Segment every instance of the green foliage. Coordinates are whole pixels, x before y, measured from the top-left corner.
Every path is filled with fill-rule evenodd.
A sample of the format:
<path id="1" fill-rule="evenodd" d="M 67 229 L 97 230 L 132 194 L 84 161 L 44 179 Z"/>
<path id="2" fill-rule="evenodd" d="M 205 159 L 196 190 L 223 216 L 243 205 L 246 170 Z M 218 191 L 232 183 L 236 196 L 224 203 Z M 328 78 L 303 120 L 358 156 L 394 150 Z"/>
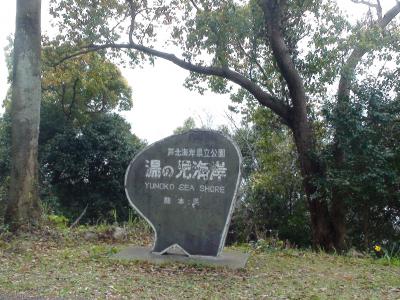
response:
<path id="1" fill-rule="evenodd" d="M 56 40 L 69 45 L 73 49 L 95 44 L 129 42 L 128 32 L 132 33 L 132 41 L 138 44 L 156 48 L 164 42 L 167 46 L 172 43 L 178 51 L 178 56 L 183 57 L 188 61 L 208 65 L 227 67 L 247 75 L 251 81 L 255 82 L 278 97 L 289 98 L 287 89 L 280 74 L 270 48 L 265 40 L 267 35 L 263 12 L 257 0 L 241 1 L 226 0 L 220 1 L 208 0 L 199 2 L 171 0 L 161 1 L 137 1 L 131 6 L 124 0 L 85 1 L 75 0 L 61 1 L 51 0 L 51 11 L 60 34 Z M 346 40 L 350 36 L 356 36 L 360 28 L 353 28 L 342 13 L 338 9 L 335 1 L 331 0 L 317 1 L 285 1 L 285 8 L 282 12 L 284 22 L 283 33 L 296 66 L 305 80 L 306 89 L 314 100 L 319 96 L 325 96 L 328 86 L 333 83 L 340 71 L 341 63 L 355 39 Z M 186 86 L 201 92 L 208 88 L 219 93 L 236 93 L 225 79 L 192 73 L 186 82 Z M 147 57 L 134 49 L 126 52 L 129 64 L 136 65 L 146 60 L 154 61 L 152 57 Z M 108 50 L 102 50 L 101 54 L 108 53 L 110 57 L 123 57 L 112 48 Z M 382 35 L 374 35 L 374 45 L 381 45 Z M 126 20 L 129 11 L 134 17 L 131 23 Z"/>
<path id="2" fill-rule="evenodd" d="M 11 124 L 10 117 L 9 113 L 5 113 L 3 116 L 0 116 L 0 218 L 2 217 L 5 210 L 7 198 L 10 176 L 9 178 L 11 167 L 11 142 L 10 144 L 11 138 Z"/>
<path id="3" fill-rule="evenodd" d="M 42 113 L 41 132 L 39 142 L 41 185 L 41 197 L 48 210 L 66 216 L 71 220 L 77 218 L 88 204 L 88 209 L 83 221 L 95 221 L 100 218 L 109 221 L 115 221 L 110 211 L 114 210 L 120 220 L 127 220 L 129 208 L 124 191 L 124 172 L 131 159 L 144 145 L 137 137 L 130 133 L 130 126 L 119 116 L 111 113 L 99 115 L 89 123 L 81 127 L 74 127 L 72 123 L 66 121 L 65 117 L 56 104 L 43 103 L 41 113 Z M 8 190 L 10 149 L 9 129 L 0 133 L 1 142 L 0 152 L 5 154 L 0 156 L 1 171 L 0 184 L 0 207 L 4 206 Z M 0 127 L 5 128 L 10 125 L 5 119 L 0 119 Z"/>
<path id="4" fill-rule="evenodd" d="M 134 226 L 135 226 L 139 218 L 137 217 L 137 213 L 131 208 L 129 208 L 128 211 L 128 215 L 127 226 L 133 227 Z"/>
<path id="5" fill-rule="evenodd" d="M 137 137 L 130 133 L 130 126 L 119 116 L 111 112 L 117 110 L 129 110 L 132 106 L 131 89 L 117 67 L 98 53 L 90 53 L 54 66 L 65 54 L 69 47 L 59 41 L 50 42 L 45 39 L 43 52 L 41 121 L 39 141 L 40 171 L 41 178 L 40 187 L 42 200 L 49 211 L 57 214 L 64 215 L 73 220 L 79 216 L 88 204 L 88 209 L 83 221 L 109 220 L 113 218 L 109 211 L 114 210 L 121 219 L 128 219 L 128 205 L 125 198 L 123 186 L 124 172 L 131 159 L 144 144 Z M 10 157 L 11 125 L 8 107 L 5 114 L 0 119 L 0 214 L 8 192 L 8 178 L 10 170 Z M 10 57 L 12 50 L 11 45 L 8 50 L 8 57 Z"/>
<path id="6" fill-rule="evenodd" d="M 183 125 L 176 128 L 173 133 L 176 134 L 178 134 L 186 132 L 197 127 L 195 121 L 191 116 L 184 121 Z"/>
<path id="7" fill-rule="evenodd" d="M 119 250 L 115 247 L 110 247 L 106 245 L 95 245 L 91 247 L 89 254 L 91 259 L 97 259 L 101 258 L 105 256 L 110 256 L 117 253 L 118 251 Z"/>
<path id="8" fill-rule="evenodd" d="M 354 245 L 368 247 L 375 241 L 394 240 L 400 240 L 400 192 L 399 188 L 400 180 L 400 146 L 399 142 L 400 132 L 398 121 L 400 114 L 400 104 L 399 99 L 391 99 L 390 94 L 379 86 L 372 86 L 369 81 L 358 87 L 357 92 L 347 105 L 345 111 L 339 111 L 327 106 L 326 112 L 327 120 L 332 127 L 341 129 L 338 137 L 346 154 L 346 159 L 339 167 L 335 164 L 334 149 L 328 147 L 325 158 L 330 171 L 328 180 L 321 183 L 326 190 L 331 190 L 333 186 L 341 191 L 346 196 L 344 200 L 349 210 L 346 221 L 351 229 L 349 233 L 350 240 Z"/>
<path id="9" fill-rule="evenodd" d="M 258 239 L 256 242 L 252 243 L 253 248 L 258 252 L 277 251 L 283 250 L 285 247 L 285 242 L 281 240 L 274 238 L 270 238 L 265 240 L 263 239 Z"/>
<path id="10" fill-rule="evenodd" d="M 398 242 L 387 242 L 387 241 L 381 246 L 380 244 L 376 244 L 373 248 L 373 252 L 372 256 L 377 259 L 381 262 L 386 265 L 389 265 L 400 266 L 400 243 Z"/>
<path id="11" fill-rule="evenodd" d="M 298 169 L 296 152 L 289 133 L 287 129 L 281 125 L 274 115 L 264 109 L 258 109 L 253 115 L 253 127 L 241 127 L 233 135 L 241 150 L 243 158 L 243 175 L 244 179 L 242 188 L 243 192 L 238 209 L 233 218 L 230 238 L 231 240 L 246 241 L 270 238 L 268 232 L 276 232 L 280 239 L 287 240 L 294 244 L 305 247 L 310 245 L 310 231 L 308 214 L 301 183 L 301 177 Z"/>
<path id="12" fill-rule="evenodd" d="M 111 213 L 113 209 L 118 217 L 124 219 L 128 219 L 128 204 L 125 198 L 124 187 L 124 176 L 125 170 L 130 161 L 143 145 L 141 141 L 130 133 L 130 126 L 119 116 L 115 114 L 104 114 L 95 119 L 90 123 L 77 129 L 70 125 L 66 126 L 44 145 L 41 148 L 41 159 L 43 180 L 51 186 L 51 193 L 57 197 L 61 212 L 71 218 L 79 216 L 88 204 L 85 220 L 95 222 L 100 218 L 110 221 L 115 221 Z"/>
<path id="13" fill-rule="evenodd" d="M 89 53 L 66 61 L 54 67 L 54 63 L 57 62 L 67 53 L 68 49 L 58 44 L 55 45 L 51 44 L 44 48 L 43 53 L 44 66 L 42 82 L 43 92 L 43 101 L 50 103 L 58 104 L 62 109 L 61 111 L 65 114 L 66 119 L 80 124 L 89 121 L 92 116 L 101 113 L 109 112 L 117 109 L 121 111 L 131 110 L 132 106 L 132 92 L 126 80 L 122 76 L 117 66 L 112 63 L 97 53 Z"/>
<path id="14" fill-rule="evenodd" d="M 340 115 L 334 115 L 324 120 L 320 110 L 330 99 L 334 105 L 328 111 L 335 112 L 338 104 L 333 86 L 341 76 L 359 80 L 372 75 L 387 95 L 396 95 L 386 100 L 393 100 L 399 92 L 398 67 L 400 60 L 399 26 L 394 21 L 384 30 L 378 27 L 370 14 L 361 22 L 352 24 L 338 8 L 335 0 L 279 1 L 264 1 L 269 5 L 281 6 L 270 18 L 280 15 L 282 35 L 295 71 L 291 74 L 283 74 L 269 41 L 269 33 L 263 11 L 259 0 L 145 1 L 112 0 L 92 1 L 73 0 L 61 1 L 52 0 L 52 12 L 61 34 L 58 39 L 73 49 L 85 48 L 95 44 L 123 42 L 156 49 L 161 45 L 174 45 L 174 54 L 197 66 L 211 66 L 234 71 L 268 93 L 281 104 L 288 107 L 292 118 L 285 120 L 286 124 L 293 122 L 297 117 L 292 100 L 294 91 L 289 92 L 287 81 L 292 81 L 306 93 L 307 116 L 302 122 L 309 123 L 314 131 L 308 143 L 317 143 L 311 154 L 322 167 L 321 176 L 312 180 L 320 189 L 313 196 L 323 197 L 330 216 L 332 194 L 337 190 L 343 191 L 349 212 L 346 217 L 352 231 L 348 233 L 353 244 L 360 245 L 362 240 L 372 240 L 369 234 L 378 240 L 386 235 L 396 236 L 392 226 L 399 222 L 397 171 L 398 167 L 396 134 L 391 130 L 397 126 L 395 122 L 386 122 L 382 117 L 388 113 L 392 119 L 397 115 L 387 111 L 381 115 L 380 105 L 353 103 Z M 255 123 L 249 130 L 238 130 L 236 136 L 243 151 L 245 182 L 242 210 L 251 213 L 242 217 L 243 224 L 256 219 L 250 228 L 261 227 L 260 231 L 279 228 L 280 232 L 295 233 L 299 238 L 298 243 L 307 243 L 303 233 L 310 232 L 307 225 L 309 216 L 305 212 L 304 195 L 301 191 L 301 179 L 296 162 L 297 158 L 289 132 L 276 117 L 268 116 L 269 124 L 260 114 L 254 96 L 244 89 L 233 89 L 225 79 L 191 73 L 185 84 L 189 88 L 204 92 L 207 88 L 219 93 L 231 93 L 234 110 L 244 112 L 247 121 Z M 336 167 L 334 158 L 335 134 L 342 144 L 346 157 L 344 166 Z M 128 50 L 126 55 L 132 65 L 141 64 L 145 56 L 136 50 Z M 346 69 L 346 62 L 354 48 L 355 54 L 367 52 L 360 63 L 356 60 Z M 388 131 L 393 140 L 389 143 L 378 132 L 383 128 Z M 114 48 L 110 50 L 102 49 L 101 55 L 117 56 Z M 364 98 L 355 85 L 351 87 L 359 99 Z M 383 61 L 397 62 L 390 68 L 384 66 Z M 378 75 L 375 65 L 383 65 Z M 301 80 L 293 80 L 298 74 Z"/>
<path id="15" fill-rule="evenodd" d="M 67 228 L 69 220 L 64 216 L 60 215 L 48 215 L 48 219 L 52 224 L 54 226 L 60 229 L 64 229 Z"/>

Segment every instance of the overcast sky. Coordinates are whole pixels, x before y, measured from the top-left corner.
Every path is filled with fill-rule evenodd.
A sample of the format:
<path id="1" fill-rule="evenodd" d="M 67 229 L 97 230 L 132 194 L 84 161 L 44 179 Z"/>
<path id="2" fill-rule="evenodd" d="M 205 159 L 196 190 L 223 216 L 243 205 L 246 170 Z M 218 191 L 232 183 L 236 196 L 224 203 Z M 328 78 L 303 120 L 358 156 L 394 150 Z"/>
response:
<path id="1" fill-rule="evenodd" d="M 134 103 L 132 111 L 123 114 L 128 122 L 132 125 L 132 132 L 141 138 L 153 142 L 171 134 L 174 129 L 182 124 L 184 120 L 192 116 L 200 126 L 202 122 L 207 124 L 211 121 L 215 127 L 228 122 L 225 115 L 228 111 L 228 106 L 230 102 L 228 95 L 216 95 L 208 92 L 204 96 L 189 91 L 182 86 L 188 72 L 177 67 L 170 63 L 157 59 L 155 66 L 146 66 L 142 69 L 121 69 L 123 74 L 133 89 L 133 99 Z M 7 70 L 4 59 L 4 48 L 7 44 L 7 36 L 14 32 L 15 26 L 15 0 L 2 0 L 0 15 L 2 22 L 0 29 L 0 102 L 1 104 L 8 90 L 7 79 Z M 338 0 L 339 4 L 348 11 L 352 18 L 356 18 L 365 10 L 363 6 L 356 5 L 349 0 Z M 42 32 L 48 30 L 49 26 L 48 4 L 49 0 L 42 0 Z M 381 0 L 382 4 L 387 8 L 394 4 L 396 0 Z M 1 113 L 4 108 L 0 108 Z"/>

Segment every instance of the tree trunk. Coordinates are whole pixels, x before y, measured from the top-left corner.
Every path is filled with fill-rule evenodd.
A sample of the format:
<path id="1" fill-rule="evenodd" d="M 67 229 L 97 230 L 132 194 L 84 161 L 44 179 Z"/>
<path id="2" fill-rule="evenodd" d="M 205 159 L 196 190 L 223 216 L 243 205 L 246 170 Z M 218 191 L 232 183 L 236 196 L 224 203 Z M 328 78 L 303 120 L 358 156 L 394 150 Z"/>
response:
<path id="1" fill-rule="evenodd" d="M 349 247 L 346 241 L 347 232 L 346 223 L 346 208 L 344 202 L 344 197 L 342 193 L 338 193 L 334 187 L 332 192 L 331 207 L 331 215 L 333 231 L 334 235 L 333 240 L 335 247 L 335 249 L 339 251 L 345 250 Z"/>
<path id="2" fill-rule="evenodd" d="M 332 199 L 330 206 L 326 195 L 320 190 L 319 192 L 315 179 L 327 176 L 326 175 L 315 152 L 315 144 L 312 130 L 305 114 L 298 113 L 294 119 L 292 125 L 292 129 L 297 150 L 299 155 L 300 167 L 303 179 L 303 185 L 307 198 L 311 219 L 312 237 L 312 241 L 314 248 L 321 248 L 327 251 L 331 251 L 335 250 L 340 252 L 345 249 L 345 235 L 346 231 L 345 220 L 345 211 L 341 199 Z"/>
<path id="3" fill-rule="evenodd" d="M 304 188 L 308 201 L 311 218 L 312 236 L 313 244 L 315 248 L 321 248 L 328 251 L 340 248 L 345 242 L 339 238 L 345 238 L 336 232 L 336 230 L 343 227 L 344 223 L 339 225 L 333 223 L 344 219 L 343 215 L 344 211 L 336 208 L 330 211 L 327 195 L 319 191 L 315 179 L 326 176 L 316 152 L 315 137 L 312 129 L 312 125 L 308 118 L 307 111 L 307 98 L 303 80 L 290 55 L 290 50 L 286 43 L 282 30 L 282 3 L 277 0 L 260 0 L 260 5 L 263 10 L 268 41 L 279 69 L 287 84 L 292 104 L 287 122 L 292 131 L 299 156 L 300 168 L 302 175 Z M 333 210 L 336 215 L 334 219 L 332 216 Z"/>
<path id="4" fill-rule="evenodd" d="M 362 210 L 361 215 L 362 213 L 362 232 L 364 236 L 363 240 L 365 249 L 369 249 L 370 244 L 369 235 L 369 223 L 370 209 L 366 202 L 364 203 L 361 210 Z"/>
<path id="5" fill-rule="evenodd" d="M 5 222 L 14 231 L 24 226 L 29 227 L 38 223 L 41 213 L 38 192 L 38 142 L 40 115 L 41 87 L 41 67 L 40 63 L 41 41 L 41 29 L 40 24 L 41 0 L 17 0 L 16 28 L 14 44 L 13 73 L 11 115 L 12 123 L 12 150 L 11 175 L 9 197 L 5 217 Z"/>

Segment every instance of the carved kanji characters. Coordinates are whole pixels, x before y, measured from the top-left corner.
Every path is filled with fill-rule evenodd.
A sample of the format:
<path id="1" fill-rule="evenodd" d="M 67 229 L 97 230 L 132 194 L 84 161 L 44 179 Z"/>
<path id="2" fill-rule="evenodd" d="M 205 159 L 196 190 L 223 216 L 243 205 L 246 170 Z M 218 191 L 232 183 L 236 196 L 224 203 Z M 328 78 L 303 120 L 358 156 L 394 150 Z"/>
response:
<path id="1" fill-rule="evenodd" d="M 200 205 L 199 198 L 194 198 L 192 202 L 192 207 L 195 208 L 199 206 Z"/>
<path id="2" fill-rule="evenodd" d="M 176 176 L 176 178 L 180 178 L 181 177 L 184 179 L 189 179 L 193 176 L 191 174 L 192 166 L 191 161 L 187 160 L 179 160 L 178 162 L 178 166 L 179 172 Z"/>
<path id="3" fill-rule="evenodd" d="M 182 150 L 178 148 L 176 148 L 175 151 L 175 156 L 179 157 L 182 156 Z"/>
<path id="4" fill-rule="evenodd" d="M 220 180 L 224 177 L 226 177 L 226 173 L 227 169 L 225 166 L 225 162 L 222 162 L 216 161 L 211 168 L 210 180 L 212 180 L 216 177 L 219 181 Z"/>
<path id="5" fill-rule="evenodd" d="M 192 148 L 190 149 L 189 150 L 188 156 L 193 157 L 195 157 L 196 151 L 196 150 Z"/>
<path id="6" fill-rule="evenodd" d="M 170 205 L 171 203 L 171 198 L 169 197 L 164 197 L 164 201 L 163 201 L 165 205 Z"/>
<path id="7" fill-rule="evenodd" d="M 207 180 L 210 172 L 209 163 L 202 162 L 201 160 L 197 162 L 194 161 L 193 164 L 195 172 L 193 174 L 192 178 L 196 178 L 198 180 L 202 180 L 200 179 Z"/>
<path id="8" fill-rule="evenodd" d="M 146 161 L 146 166 L 145 164 L 146 170 L 146 174 L 144 175 L 148 178 L 160 178 L 161 176 L 161 164 L 160 160 L 150 160 L 150 163 L 147 159 Z"/>

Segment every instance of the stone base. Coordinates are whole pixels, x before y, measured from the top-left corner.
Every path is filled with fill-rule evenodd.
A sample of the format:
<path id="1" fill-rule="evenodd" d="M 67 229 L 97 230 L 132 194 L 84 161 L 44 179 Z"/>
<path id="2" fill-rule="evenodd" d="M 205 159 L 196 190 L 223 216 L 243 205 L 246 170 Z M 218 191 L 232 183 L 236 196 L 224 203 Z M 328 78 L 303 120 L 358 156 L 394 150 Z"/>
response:
<path id="1" fill-rule="evenodd" d="M 152 253 L 150 248 L 131 246 L 112 256 L 112 259 L 133 260 L 150 262 L 151 263 L 160 264 L 177 262 L 187 264 L 198 264 L 208 266 L 226 267 L 232 269 L 241 269 L 245 267 L 250 254 L 234 251 L 223 251 L 221 255 L 217 257 L 207 256 L 196 256 L 198 255 L 189 256 L 174 254 L 169 254 L 169 253 L 161 255 Z"/>

